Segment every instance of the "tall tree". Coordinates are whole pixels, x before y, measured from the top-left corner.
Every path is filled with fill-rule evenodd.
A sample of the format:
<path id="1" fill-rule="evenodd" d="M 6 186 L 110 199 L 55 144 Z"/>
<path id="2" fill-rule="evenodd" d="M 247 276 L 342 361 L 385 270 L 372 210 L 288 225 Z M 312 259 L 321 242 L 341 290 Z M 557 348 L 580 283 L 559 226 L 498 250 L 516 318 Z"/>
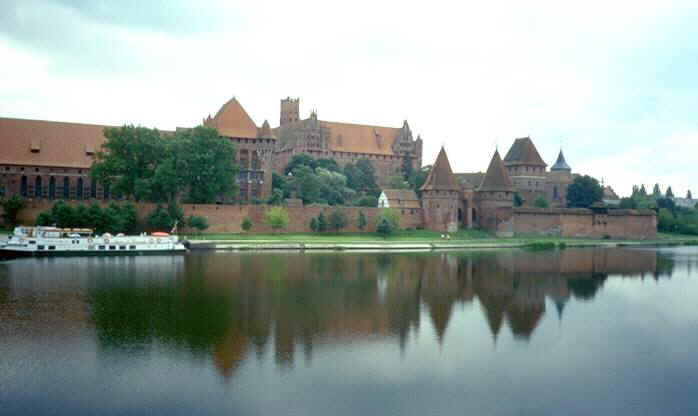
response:
<path id="1" fill-rule="evenodd" d="M 230 141 L 220 137 L 215 129 L 200 126 L 190 130 L 182 131 L 179 141 L 180 145 L 185 147 L 177 152 L 179 156 L 184 155 L 184 161 L 186 168 L 184 175 L 184 182 L 187 186 L 188 196 L 187 201 L 195 203 L 214 203 L 217 197 L 232 198 L 236 190 L 236 183 L 235 179 L 238 169 L 234 163 L 235 157 L 235 149 Z"/>
<path id="2" fill-rule="evenodd" d="M 646 189 L 644 184 L 642 184 L 639 190 L 638 194 L 640 197 L 644 197 L 648 196 Z"/>
<path id="3" fill-rule="evenodd" d="M 602 200 L 603 192 L 598 180 L 588 175 L 574 177 L 574 181 L 570 184 L 567 190 L 567 200 L 568 206 L 573 207 L 588 208 L 593 204 Z"/>
<path id="4" fill-rule="evenodd" d="M 692 199 L 692 195 L 690 189 L 689 191 L 688 189 L 686 198 L 690 200 Z"/>
<path id="5" fill-rule="evenodd" d="M 669 186 L 666 191 L 665 197 L 666 196 L 668 198 L 673 198 L 674 196 L 671 186 Z"/>
<path id="6" fill-rule="evenodd" d="M 159 130 L 129 125 L 121 127 L 108 127 L 104 129 L 104 135 L 106 139 L 100 150 L 96 152 L 91 171 L 92 177 L 111 189 L 113 193 L 135 198 L 137 200 L 148 197 L 149 190 L 142 184 L 154 176 L 155 170 L 162 158 L 164 151 L 164 144 Z"/>

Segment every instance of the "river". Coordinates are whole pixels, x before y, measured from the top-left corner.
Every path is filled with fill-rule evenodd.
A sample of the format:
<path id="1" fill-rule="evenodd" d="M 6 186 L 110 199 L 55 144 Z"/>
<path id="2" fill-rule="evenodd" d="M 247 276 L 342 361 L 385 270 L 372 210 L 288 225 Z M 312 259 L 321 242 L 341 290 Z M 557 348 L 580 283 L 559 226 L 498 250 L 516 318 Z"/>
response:
<path id="1" fill-rule="evenodd" d="M 96 414 L 385 415 L 450 414 L 505 415 L 635 415 L 698 414 L 698 247 L 664 248 L 580 248 L 539 252 L 516 250 L 386 253 L 202 252 L 176 256 L 109 257 L 19 259 L 0 262 L 0 414 Z"/>

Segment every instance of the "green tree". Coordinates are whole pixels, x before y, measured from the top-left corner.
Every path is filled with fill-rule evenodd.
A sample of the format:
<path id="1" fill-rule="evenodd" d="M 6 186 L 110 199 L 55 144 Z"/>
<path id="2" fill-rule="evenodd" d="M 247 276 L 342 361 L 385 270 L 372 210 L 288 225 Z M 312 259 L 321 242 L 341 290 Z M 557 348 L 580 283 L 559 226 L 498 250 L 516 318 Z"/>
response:
<path id="1" fill-rule="evenodd" d="M 22 197 L 18 196 L 12 196 L 12 197 L 2 200 L 1 204 L 3 210 L 3 214 L 2 214 L 5 226 L 14 227 L 17 223 L 17 218 L 19 214 L 28 204 L 28 200 Z"/>
<path id="2" fill-rule="evenodd" d="M 204 230 L 209 228 L 209 224 L 207 218 L 202 216 L 198 216 L 190 215 L 187 221 L 187 227 L 198 230 L 200 233 Z"/>
<path id="3" fill-rule="evenodd" d="M 548 208 L 548 204 L 547 200 L 543 197 L 539 195 L 540 196 L 537 196 L 534 202 L 534 206 L 538 208 Z"/>
<path id="4" fill-rule="evenodd" d="M 413 174 L 409 181 L 411 187 L 415 192 L 419 192 L 425 181 L 428 176 L 428 174 L 432 167 L 432 165 L 427 165 L 416 171 Z"/>
<path id="5" fill-rule="evenodd" d="M 291 173 L 295 175 L 294 172 L 299 166 L 305 166 L 313 170 L 317 167 L 317 162 L 312 157 L 307 154 L 301 154 L 293 156 L 291 161 L 287 164 L 284 170 L 284 174 L 287 175 Z"/>
<path id="6" fill-rule="evenodd" d="M 676 231 L 677 226 L 676 219 L 674 215 L 670 210 L 665 208 L 660 208 L 658 218 L 658 223 L 657 227 L 659 231 L 666 232 L 672 232 Z"/>
<path id="7" fill-rule="evenodd" d="M 514 206 L 519 207 L 523 205 L 523 200 L 520 194 L 521 193 L 516 192 L 514 195 Z"/>
<path id="8" fill-rule="evenodd" d="M 667 190 L 666 191 L 665 196 L 668 198 L 674 198 L 674 195 L 671 186 L 668 186 Z"/>
<path id="9" fill-rule="evenodd" d="M 619 208 L 624 209 L 637 209 L 637 203 L 635 199 L 631 197 L 624 197 L 626 198 L 621 198 Z"/>
<path id="10" fill-rule="evenodd" d="M 409 184 L 405 181 L 403 177 L 399 175 L 394 175 L 396 176 L 392 176 L 388 177 L 387 182 L 390 189 L 405 189 L 409 187 Z"/>
<path id="11" fill-rule="evenodd" d="M 654 185 L 652 196 L 656 198 L 662 197 L 661 196 L 662 194 L 658 183 Z"/>
<path id="12" fill-rule="evenodd" d="M 322 232 L 326 231 L 327 227 L 327 221 L 323 213 L 320 213 L 317 218 L 317 230 L 318 232 Z"/>
<path id="13" fill-rule="evenodd" d="M 290 192 L 289 188 L 288 183 L 285 177 L 274 172 L 272 175 L 272 190 L 280 190 L 283 194 L 283 198 L 290 198 Z"/>
<path id="14" fill-rule="evenodd" d="M 316 217 L 312 217 L 309 224 L 310 227 L 313 232 L 317 232 L 318 230 L 318 220 Z"/>
<path id="15" fill-rule="evenodd" d="M 686 198 L 690 200 L 692 199 L 692 195 L 690 189 L 689 191 L 688 189 Z"/>
<path id="16" fill-rule="evenodd" d="M 360 210 L 359 213 L 357 227 L 361 230 L 363 230 L 367 224 L 367 221 L 363 211 Z"/>
<path id="17" fill-rule="evenodd" d="M 638 195 L 641 197 L 647 197 L 648 195 L 645 187 L 644 184 L 642 184 L 638 192 Z"/>
<path id="18" fill-rule="evenodd" d="M 253 224 L 251 220 L 247 215 L 246 217 L 244 217 L 241 223 L 241 228 L 246 232 L 250 231 L 251 227 L 252 229 Z"/>
<path id="19" fill-rule="evenodd" d="M 284 208 L 280 207 L 272 207 L 266 211 L 265 215 L 268 223 L 275 232 L 287 227 L 289 220 L 288 214 Z"/>
<path id="20" fill-rule="evenodd" d="M 220 137 L 215 129 L 200 126 L 190 130 L 185 130 L 180 133 L 179 146 L 185 146 L 177 151 L 178 156 L 184 155 L 184 162 L 187 166 L 184 172 L 184 181 L 188 194 L 188 201 L 194 203 L 215 203 L 217 196 L 229 199 L 233 197 L 236 190 L 236 176 L 239 168 L 231 162 L 235 159 L 235 150 L 230 140 Z"/>
<path id="21" fill-rule="evenodd" d="M 577 176 L 568 187 L 567 192 L 567 202 L 569 207 L 589 208 L 593 204 L 602 200 L 603 191 L 597 179 L 587 175 L 582 176 Z"/>
<path id="22" fill-rule="evenodd" d="M 338 210 L 335 210 L 328 216 L 330 228 L 334 229 L 337 234 L 342 228 L 344 228 L 347 224 L 347 218 L 346 214 L 342 211 Z"/>
<path id="23" fill-rule="evenodd" d="M 100 150 L 96 152 L 91 171 L 91 176 L 105 186 L 109 187 L 114 193 L 129 197 L 133 197 L 137 200 L 149 196 L 150 190 L 143 181 L 150 180 L 155 174 L 155 170 L 163 157 L 165 144 L 158 129 L 151 129 L 129 125 L 121 127 L 108 127 L 104 129 L 104 135 L 106 139 Z"/>
<path id="24" fill-rule="evenodd" d="M 283 201 L 283 191 L 277 188 L 278 189 L 273 189 L 271 196 L 267 199 L 267 204 L 272 205 L 281 205 Z"/>

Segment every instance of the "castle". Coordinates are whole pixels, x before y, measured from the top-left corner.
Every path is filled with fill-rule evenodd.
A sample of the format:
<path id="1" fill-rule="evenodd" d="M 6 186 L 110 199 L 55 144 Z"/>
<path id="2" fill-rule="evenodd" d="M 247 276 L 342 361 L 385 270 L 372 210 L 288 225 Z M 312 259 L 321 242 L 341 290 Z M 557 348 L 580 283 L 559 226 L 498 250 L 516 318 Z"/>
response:
<path id="1" fill-rule="evenodd" d="M 611 236 L 645 238 L 656 236 L 656 215 L 652 212 L 570 210 L 566 208 L 567 188 L 574 178 L 561 150 L 555 163 L 549 170 L 529 137 L 517 138 L 503 159 L 496 150 L 485 173 L 453 173 L 444 147 L 439 153 L 418 195 L 412 191 L 384 189 L 379 205 L 398 208 L 401 215 L 408 215 L 411 226 L 440 231 L 454 231 L 460 228 L 480 228 L 499 235 L 512 235 L 516 233 L 540 233 L 574 236 Z M 271 195 L 273 171 L 281 174 L 294 155 L 302 154 L 335 160 L 340 166 L 367 158 L 374 166 L 378 185 L 385 187 L 390 176 L 400 175 L 406 163 L 416 170 L 422 167 L 422 139 L 418 135 L 415 139 L 407 121 L 400 127 L 373 126 L 320 120 L 315 110 L 305 119 L 300 118 L 299 99 L 281 99 L 279 127 L 272 128 L 266 120 L 258 127 L 234 96 L 213 116 L 204 117 L 202 124 L 217 129 L 220 136 L 232 141 L 237 149 L 235 162 L 238 166 L 239 202 L 263 200 Z M 103 129 L 108 126 L 6 118 L 0 118 L 0 196 L 19 195 L 38 200 L 105 200 L 111 197 L 108 191 L 89 177 L 89 170 L 95 153 L 105 141 Z M 531 208 L 539 197 L 551 208 L 544 210 Z M 520 199 L 521 207 L 515 207 L 515 198 Z"/>

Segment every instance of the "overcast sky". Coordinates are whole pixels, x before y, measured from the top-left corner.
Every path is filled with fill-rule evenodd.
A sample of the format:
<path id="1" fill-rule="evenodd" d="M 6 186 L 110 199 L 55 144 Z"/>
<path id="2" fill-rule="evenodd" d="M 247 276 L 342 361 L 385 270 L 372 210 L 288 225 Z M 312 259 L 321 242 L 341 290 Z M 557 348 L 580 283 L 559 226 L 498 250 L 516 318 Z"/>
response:
<path id="1" fill-rule="evenodd" d="M 432 163 L 441 145 L 445 146 L 455 172 L 485 170 L 496 145 L 504 155 L 515 138 L 530 135 L 547 164 L 553 164 L 561 145 L 572 170 L 603 179 L 621 194 L 629 194 L 633 183 L 671 185 L 677 196 L 684 196 L 688 187 L 698 194 L 698 9 L 689 1 L 514 2 L 441 2 L 317 1 L 254 2 L 153 0 L 3 0 L 0 9 L 0 116 L 118 125 L 130 123 L 165 129 L 195 125 L 235 95 L 258 125 L 266 119 L 278 126 L 280 97 L 301 97 L 301 118 L 316 108 L 320 119 L 400 127 L 404 118 L 424 140 L 424 164 Z"/>

